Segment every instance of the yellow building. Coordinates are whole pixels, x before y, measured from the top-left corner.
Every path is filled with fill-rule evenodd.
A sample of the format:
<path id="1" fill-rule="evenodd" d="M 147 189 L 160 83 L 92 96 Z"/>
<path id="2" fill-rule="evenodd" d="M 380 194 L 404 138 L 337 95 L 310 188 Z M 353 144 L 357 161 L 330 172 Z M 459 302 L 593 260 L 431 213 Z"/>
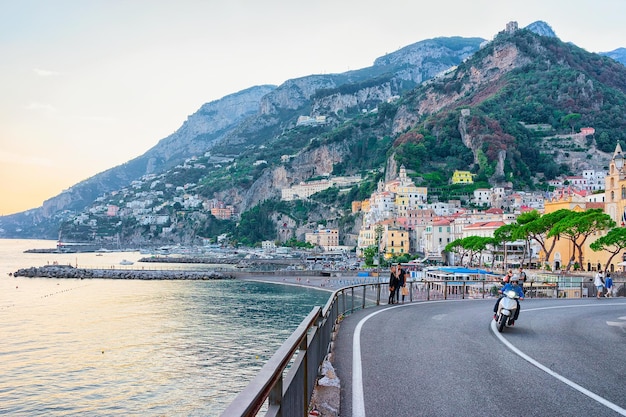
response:
<path id="1" fill-rule="evenodd" d="M 608 174 L 605 178 L 605 193 L 604 212 L 609 215 L 618 227 L 626 227 L 626 169 L 624 166 L 624 156 L 619 142 L 616 146 L 613 156 L 609 164 L 609 170 Z M 604 233 L 592 236 L 586 241 L 583 247 L 584 258 L 583 267 L 587 270 L 594 270 L 603 269 L 611 255 L 606 251 L 593 252 L 588 246 L 607 232 Z M 612 272 L 623 269 L 617 264 L 623 261 L 622 254 L 619 254 L 612 259 L 607 270 Z"/>
<path id="2" fill-rule="evenodd" d="M 383 235 L 381 239 L 381 244 L 385 259 L 410 253 L 410 242 L 409 233 L 407 230 L 401 229 L 396 226 L 392 226 L 388 224 L 384 224 L 384 228 Z"/>
<path id="3" fill-rule="evenodd" d="M 397 190 L 394 202 L 399 216 L 407 217 L 408 210 L 415 209 L 426 203 L 427 199 L 427 193 L 428 189 L 425 187 L 418 187 L 409 183 L 408 185 L 400 185 Z"/>
<path id="4" fill-rule="evenodd" d="M 577 193 L 567 192 L 563 192 L 556 195 L 552 200 L 544 202 L 544 214 L 555 212 L 561 209 L 565 209 L 578 212 L 587 210 L 587 203 L 585 199 Z M 550 259 L 545 259 L 546 254 L 542 252 L 539 256 L 541 262 L 549 264 L 552 270 L 566 269 L 574 251 L 573 244 L 569 239 L 561 238 L 556 240 L 555 245 L 551 253 Z M 550 249 L 553 239 L 546 239 L 546 247 Z"/>
<path id="5" fill-rule="evenodd" d="M 336 249 L 339 245 L 339 240 L 338 229 L 327 229 L 320 226 L 318 229 L 313 232 L 305 233 L 305 241 L 312 244 L 323 248 L 326 250 L 331 250 Z"/>
<path id="6" fill-rule="evenodd" d="M 562 209 L 567 209 L 575 211 L 582 211 L 594 208 L 603 208 L 605 213 L 609 215 L 620 228 L 626 226 L 626 169 L 624 165 L 624 158 L 621 147 L 618 143 L 609 166 L 609 172 L 605 179 L 605 203 L 588 202 L 584 197 L 572 191 L 564 192 L 556 198 L 545 202 L 545 214 Z M 586 271 L 595 271 L 604 268 L 611 254 L 606 251 L 592 251 L 588 246 L 607 232 L 590 235 L 583 245 L 583 261 L 582 268 Z M 554 269 L 566 269 L 571 258 L 574 246 L 570 240 L 561 238 L 557 241 L 550 258 L 545 261 Z M 617 264 L 623 261 L 622 255 L 613 257 L 607 271 L 615 271 L 621 269 Z M 546 246 L 550 247 L 551 241 L 548 241 Z M 579 261 L 575 258 L 574 262 Z M 545 257 L 545 254 L 539 255 Z"/>
<path id="7" fill-rule="evenodd" d="M 468 171 L 464 171 L 456 170 L 453 174 L 451 181 L 452 184 L 472 184 L 473 182 L 473 175 Z"/>

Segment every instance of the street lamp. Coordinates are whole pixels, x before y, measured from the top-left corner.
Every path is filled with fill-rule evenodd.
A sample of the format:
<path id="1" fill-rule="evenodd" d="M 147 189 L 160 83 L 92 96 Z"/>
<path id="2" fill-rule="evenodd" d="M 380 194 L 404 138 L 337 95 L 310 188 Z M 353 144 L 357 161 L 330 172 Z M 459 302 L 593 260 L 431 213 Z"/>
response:
<path id="1" fill-rule="evenodd" d="M 380 224 L 376 226 L 375 231 L 377 242 L 377 249 L 378 263 L 377 267 L 378 271 L 378 281 L 380 284 L 380 280 L 381 258 L 381 253 L 380 248 L 381 240 L 383 232 L 383 228 Z"/>

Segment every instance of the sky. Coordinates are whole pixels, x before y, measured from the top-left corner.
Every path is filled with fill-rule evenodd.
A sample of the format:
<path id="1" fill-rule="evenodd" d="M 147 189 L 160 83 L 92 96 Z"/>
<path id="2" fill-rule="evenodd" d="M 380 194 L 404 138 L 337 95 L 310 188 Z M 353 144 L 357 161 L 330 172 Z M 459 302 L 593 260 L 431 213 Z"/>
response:
<path id="1" fill-rule="evenodd" d="M 139 156 L 179 128 L 203 104 L 256 85 L 268 84 L 281 85 L 285 80 L 314 74 L 339 73 L 372 65 L 376 58 L 418 41 L 443 36 L 493 38 L 510 21 L 517 21 L 521 28 L 540 19 L 548 23 L 562 41 L 571 42 L 591 52 L 605 52 L 626 46 L 626 0 L 449 0 L 444 3 L 400 0 L 319 0 L 315 1 L 283 0 L 0 0 L 0 215 L 6 215 L 41 206 L 45 200 L 83 180 Z"/>

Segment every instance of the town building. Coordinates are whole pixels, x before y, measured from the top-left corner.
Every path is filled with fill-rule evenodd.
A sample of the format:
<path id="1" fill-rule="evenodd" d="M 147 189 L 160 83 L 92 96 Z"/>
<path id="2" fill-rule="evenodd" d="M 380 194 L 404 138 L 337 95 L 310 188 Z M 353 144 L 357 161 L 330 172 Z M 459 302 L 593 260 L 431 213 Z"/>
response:
<path id="1" fill-rule="evenodd" d="M 473 182 L 473 175 L 468 171 L 455 170 L 451 179 L 451 183 L 454 184 L 472 184 Z"/>
<path id="2" fill-rule="evenodd" d="M 339 233 L 338 229 L 333 229 L 325 228 L 322 226 L 318 226 L 318 229 L 312 232 L 305 233 L 305 241 L 314 245 L 322 248 L 327 251 L 336 250 L 339 246 Z"/>

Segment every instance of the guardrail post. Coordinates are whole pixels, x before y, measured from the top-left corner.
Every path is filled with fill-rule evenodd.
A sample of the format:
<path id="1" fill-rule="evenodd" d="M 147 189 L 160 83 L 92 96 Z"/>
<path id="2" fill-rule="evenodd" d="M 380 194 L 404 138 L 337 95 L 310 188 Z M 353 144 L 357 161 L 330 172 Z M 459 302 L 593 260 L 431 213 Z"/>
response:
<path id="1" fill-rule="evenodd" d="M 309 384 L 309 374 L 308 369 L 309 358 L 308 341 L 309 337 L 305 337 L 301 342 L 299 348 L 301 352 L 304 352 L 303 361 L 303 385 L 302 389 L 303 397 L 303 415 L 306 415 L 308 411 L 310 398 L 308 394 L 309 390 L 308 388 Z M 313 329 L 313 332 L 319 330 L 319 319 L 316 323 L 317 329 Z M 320 319 L 322 318 L 320 315 Z"/>
<path id="2" fill-rule="evenodd" d="M 284 377 L 280 376 L 276 383 L 272 388 L 269 395 L 268 400 L 268 411 L 272 409 L 280 410 L 281 406 L 282 399 L 283 385 L 283 378 Z"/>
<path id="3" fill-rule="evenodd" d="M 366 307 L 366 292 L 367 286 L 365 285 L 361 288 L 363 288 L 362 303 L 362 307 L 360 308 L 365 309 Z"/>
<path id="4" fill-rule="evenodd" d="M 352 314 L 354 311 L 354 287 L 352 287 L 350 288 L 351 296 L 351 304 L 350 313 Z"/>

